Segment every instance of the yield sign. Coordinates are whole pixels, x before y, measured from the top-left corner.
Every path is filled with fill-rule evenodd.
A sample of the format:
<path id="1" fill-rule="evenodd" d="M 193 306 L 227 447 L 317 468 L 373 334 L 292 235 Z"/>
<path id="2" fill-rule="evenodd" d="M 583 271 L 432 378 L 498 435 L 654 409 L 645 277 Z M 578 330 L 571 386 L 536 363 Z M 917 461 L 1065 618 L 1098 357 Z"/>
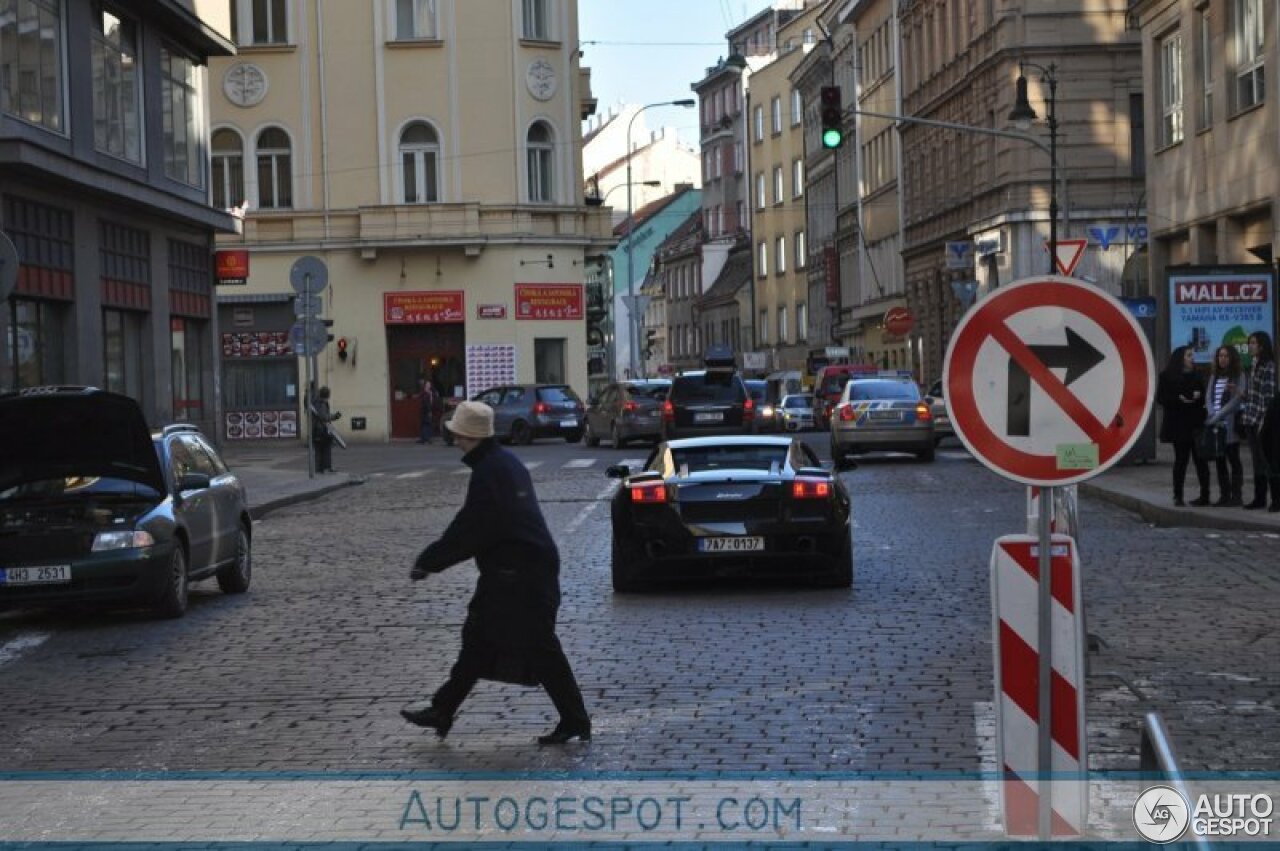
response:
<path id="1" fill-rule="evenodd" d="M 1155 380 L 1152 356 L 1141 328 L 1117 299 L 1090 285 L 1067 278 L 1049 277 L 1020 281 L 995 291 L 964 316 L 952 337 L 944 365 L 944 394 L 955 431 L 967 448 L 990 469 L 1006 477 L 1029 485 L 1058 486 L 1089 479 L 1119 461 L 1139 436 L 1150 412 Z"/>
<path id="2" fill-rule="evenodd" d="M 1088 239 L 1058 239 L 1054 247 L 1054 261 L 1056 267 L 1062 275 L 1070 277 L 1081 259 L 1088 243 Z M 1046 250 L 1049 245 L 1046 241 Z"/>

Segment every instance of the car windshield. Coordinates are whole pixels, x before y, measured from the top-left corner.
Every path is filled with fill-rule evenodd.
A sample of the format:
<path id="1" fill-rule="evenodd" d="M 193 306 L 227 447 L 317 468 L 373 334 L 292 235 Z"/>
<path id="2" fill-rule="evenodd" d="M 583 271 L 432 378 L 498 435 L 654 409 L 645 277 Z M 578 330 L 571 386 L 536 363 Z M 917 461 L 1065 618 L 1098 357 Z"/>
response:
<path id="1" fill-rule="evenodd" d="M 798 409 L 811 408 L 814 404 L 811 396 L 790 396 L 783 400 L 783 407 L 790 409 Z"/>
<path id="2" fill-rule="evenodd" d="M 767 388 L 766 382 L 753 380 L 744 382 L 750 395 L 753 400 L 764 400 Z"/>
<path id="3" fill-rule="evenodd" d="M 719 470 L 750 470 L 769 471 L 785 464 L 789 448 L 786 444 L 750 444 L 744 445 L 691 447 L 671 450 L 675 466 L 683 472 L 692 473 Z"/>
<path id="4" fill-rule="evenodd" d="M 836 373 L 825 378 L 820 392 L 827 394 L 837 394 L 841 392 L 849 379 L 848 374 L 842 373 Z"/>
<path id="5" fill-rule="evenodd" d="M 570 386 L 557 386 L 555 387 L 548 387 L 538 388 L 537 393 L 539 400 L 546 402 L 576 402 L 580 400 Z"/>
<path id="6" fill-rule="evenodd" d="M 850 401 L 886 400 L 916 400 L 920 398 L 918 389 L 913 382 L 905 381 L 879 380 L 855 381 L 850 389 L 849 394 Z"/>
<path id="7" fill-rule="evenodd" d="M 628 396 L 634 398 L 661 400 L 665 399 L 669 390 L 670 385 L 666 383 L 658 384 L 644 384 L 628 385 L 626 389 Z"/>
<path id="8" fill-rule="evenodd" d="M 683 376 L 675 380 L 671 388 L 670 397 L 672 401 L 687 402 L 740 402 L 745 398 L 744 387 L 734 373 L 709 372 L 703 375 Z"/>
<path id="9" fill-rule="evenodd" d="M 152 499 L 158 495 L 153 488 L 131 480 L 109 477 L 72 475 L 37 479 L 23 482 L 0 492 L 0 502 L 90 497 L 123 497 Z"/>

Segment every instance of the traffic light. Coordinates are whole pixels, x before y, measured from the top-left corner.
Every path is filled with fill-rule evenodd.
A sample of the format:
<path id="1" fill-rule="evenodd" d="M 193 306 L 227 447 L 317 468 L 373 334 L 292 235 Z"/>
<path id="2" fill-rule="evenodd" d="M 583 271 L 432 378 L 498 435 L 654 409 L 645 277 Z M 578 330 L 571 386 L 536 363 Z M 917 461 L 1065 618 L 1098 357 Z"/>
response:
<path id="1" fill-rule="evenodd" d="M 318 321 L 327 329 L 332 328 L 334 321 L 333 319 L 322 318 Z M 333 341 L 335 336 L 331 333 L 326 334 L 327 341 Z"/>
<path id="2" fill-rule="evenodd" d="M 839 148 L 842 144 L 844 136 L 843 127 L 843 113 L 841 89 L 839 86 L 823 86 L 820 90 L 820 100 L 821 138 L 823 147 L 829 149 Z"/>
<path id="3" fill-rule="evenodd" d="M 645 330 L 645 337 L 644 356 L 647 360 L 653 357 L 654 348 L 657 335 L 657 329 L 650 328 Z"/>
<path id="4" fill-rule="evenodd" d="M 339 360 L 345 362 L 348 357 L 348 349 L 349 345 L 347 337 L 341 337 L 336 341 L 337 353 Z"/>

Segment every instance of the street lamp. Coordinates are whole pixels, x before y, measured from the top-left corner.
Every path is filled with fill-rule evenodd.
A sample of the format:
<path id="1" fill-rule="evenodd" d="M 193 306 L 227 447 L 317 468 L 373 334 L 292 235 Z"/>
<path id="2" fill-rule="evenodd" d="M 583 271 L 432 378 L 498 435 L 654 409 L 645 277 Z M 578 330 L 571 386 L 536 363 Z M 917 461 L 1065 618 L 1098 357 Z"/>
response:
<path id="1" fill-rule="evenodd" d="M 635 377 L 639 373 L 637 356 L 638 324 L 637 312 L 634 308 L 635 301 L 634 286 L 634 246 L 632 242 L 632 235 L 634 231 L 632 185 L 632 156 L 631 133 L 635 119 L 647 109 L 664 106 L 695 107 L 697 102 L 693 99 L 681 99 L 648 104 L 639 108 L 628 122 L 626 138 L 627 150 L 626 161 L 627 211 L 627 290 L 629 361 L 631 376 Z"/>
<path id="2" fill-rule="evenodd" d="M 1056 146 L 1057 140 L 1056 97 L 1057 80 L 1055 76 L 1056 66 L 1053 62 L 1046 67 L 1032 62 L 1019 62 L 1020 75 L 1017 79 L 1015 105 L 1008 118 L 1024 129 L 1038 116 L 1029 103 L 1027 81 L 1023 71 L 1026 66 L 1040 71 L 1049 87 L 1047 122 L 1050 140 L 1050 174 L 1051 188 L 1049 216 L 1050 220 L 1049 253 L 1049 274 L 1057 273 L 1057 257 L 1056 253 L 1058 216 L 1057 167 Z"/>

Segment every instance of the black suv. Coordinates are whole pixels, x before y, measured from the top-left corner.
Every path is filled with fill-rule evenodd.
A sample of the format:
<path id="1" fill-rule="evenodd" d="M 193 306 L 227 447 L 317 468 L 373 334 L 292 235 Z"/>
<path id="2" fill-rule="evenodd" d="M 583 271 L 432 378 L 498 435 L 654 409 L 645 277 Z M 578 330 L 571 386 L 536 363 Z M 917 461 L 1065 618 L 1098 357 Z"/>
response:
<path id="1" fill-rule="evenodd" d="M 0 608 L 75 603 L 144 605 L 160 617 L 182 617 L 188 606 L 187 582 L 214 577 L 225 594 L 243 593 L 250 585 L 252 525 L 243 486 L 194 425 L 172 425 L 151 433 L 135 399 L 89 387 L 34 387 L 0 395 L 0 444 L 5 450 L 0 465 Z"/>
<path id="2" fill-rule="evenodd" d="M 663 410 L 662 436 L 664 440 L 707 435 L 744 434 L 752 432 L 755 415 L 755 405 L 743 381 L 734 368 L 733 355 L 724 347 L 714 346 L 709 349 L 704 359 L 706 370 L 685 372 L 673 379 Z"/>

